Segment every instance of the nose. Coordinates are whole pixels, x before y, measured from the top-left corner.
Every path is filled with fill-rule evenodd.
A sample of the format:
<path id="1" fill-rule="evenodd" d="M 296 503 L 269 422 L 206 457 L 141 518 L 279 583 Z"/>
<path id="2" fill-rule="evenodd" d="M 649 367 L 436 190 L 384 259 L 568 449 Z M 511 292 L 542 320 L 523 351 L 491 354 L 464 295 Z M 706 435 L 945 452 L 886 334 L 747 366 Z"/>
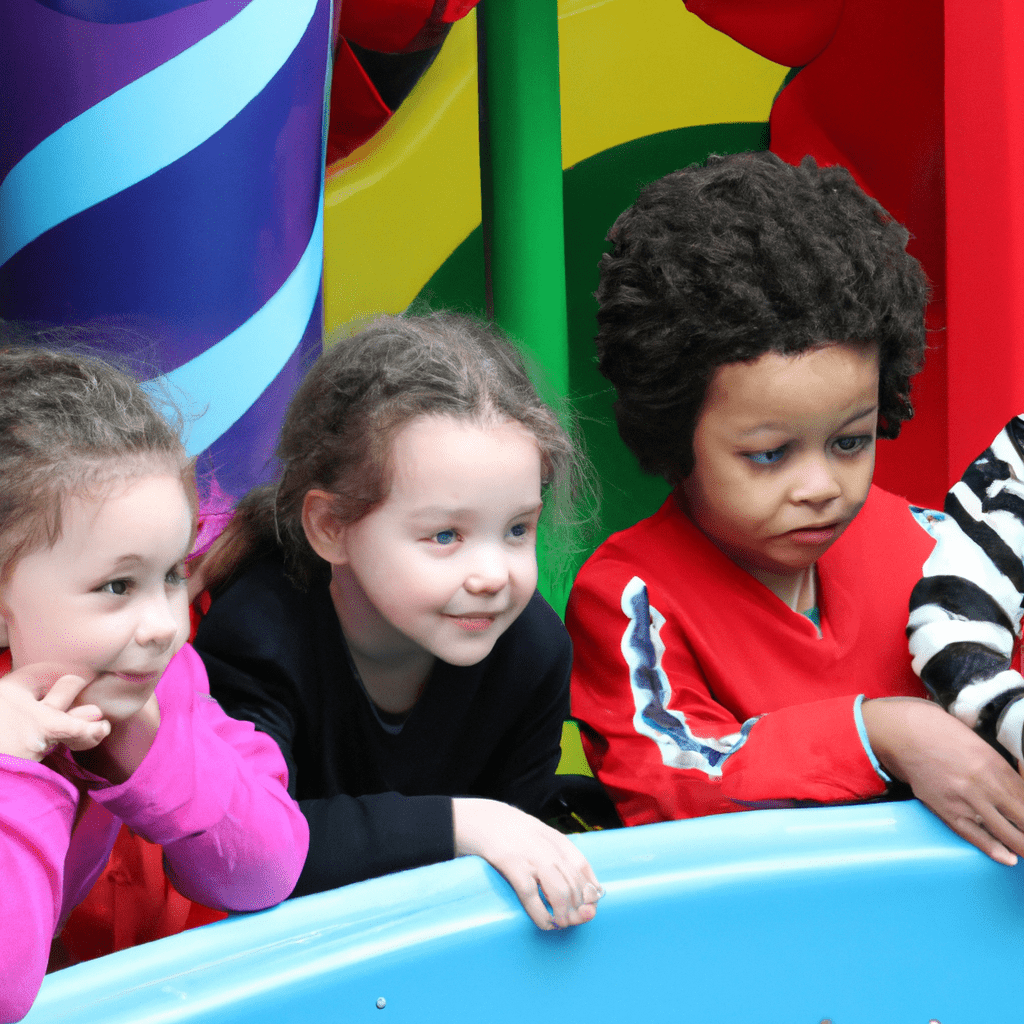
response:
<path id="1" fill-rule="evenodd" d="M 467 591 L 474 594 L 497 594 L 508 585 L 510 576 L 507 558 L 495 545 L 484 544 L 478 546 L 472 553 L 464 586 Z"/>
<path id="2" fill-rule="evenodd" d="M 165 595 L 158 595 L 147 601 L 142 609 L 136 631 L 136 641 L 140 646 L 147 647 L 151 646 L 163 651 L 175 640 L 180 627 L 179 618 Z"/>
<path id="3" fill-rule="evenodd" d="M 822 453 L 808 456 L 797 468 L 797 473 L 791 493 L 792 501 L 822 507 L 842 495 L 842 488 L 836 468 L 826 454 Z"/>

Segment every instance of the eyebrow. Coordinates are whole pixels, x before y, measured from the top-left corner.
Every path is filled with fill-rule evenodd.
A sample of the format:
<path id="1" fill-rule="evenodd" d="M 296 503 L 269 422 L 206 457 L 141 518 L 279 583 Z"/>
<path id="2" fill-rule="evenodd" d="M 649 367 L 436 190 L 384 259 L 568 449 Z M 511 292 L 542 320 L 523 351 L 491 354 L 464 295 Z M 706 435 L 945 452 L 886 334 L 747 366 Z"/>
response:
<path id="1" fill-rule="evenodd" d="M 455 518 L 475 515 L 479 510 L 468 507 L 431 506 L 413 509 L 411 515 L 416 518 L 429 519 L 436 519 Z M 538 512 L 543 509 L 543 501 L 538 501 L 537 503 L 523 506 L 513 512 L 511 518 Z"/>
<path id="2" fill-rule="evenodd" d="M 837 431 L 841 431 L 854 422 L 870 414 L 878 411 L 879 405 L 875 403 L 854 413 L 838 426 Z M 755 426 L 741 432 L 740 436 L 744 437 L 763 431 L 777 430 L 782 431 L 787 430 L 787 425 L 782 423 L 766 422 Z"/>

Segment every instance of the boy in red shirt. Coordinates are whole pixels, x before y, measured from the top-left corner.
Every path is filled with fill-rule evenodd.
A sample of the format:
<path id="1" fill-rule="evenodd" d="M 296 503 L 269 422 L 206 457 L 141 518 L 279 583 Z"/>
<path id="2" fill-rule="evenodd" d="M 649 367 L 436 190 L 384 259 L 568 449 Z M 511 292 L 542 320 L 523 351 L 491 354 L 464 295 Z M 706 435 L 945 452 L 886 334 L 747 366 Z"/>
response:
<path id="1" fill-rule="evenodd" d="M 616 387 L 618 431 L 646 471 L 665 476 L 674 490 L 656 515 L 608 539 L 579 572 L 566 620 L 574 642 L 573 705 L 590 762 L 627 825 L 747 809 L 854 801 L 880 797 L 901 780 L 948 824 L 997 860 L 1012 864 L 1024 848 L 1024 783 L 987 744 L 931 702 L 912 671 L 904 634 L 908 598 L 933 544 L 905 501 L 871 486 L 876 436 L 894 437 L 911 413 L 910 380 L 924 355 L 927 284 L 917 262 L 904 251 L 908 234 L 839 167 L 819 168 L 810 157 L 796 168 L 767 153 L 711 159 L 651 184 L 611 228 L 612 251 L 601 264 L 597 342 L 601 371 Z"/>

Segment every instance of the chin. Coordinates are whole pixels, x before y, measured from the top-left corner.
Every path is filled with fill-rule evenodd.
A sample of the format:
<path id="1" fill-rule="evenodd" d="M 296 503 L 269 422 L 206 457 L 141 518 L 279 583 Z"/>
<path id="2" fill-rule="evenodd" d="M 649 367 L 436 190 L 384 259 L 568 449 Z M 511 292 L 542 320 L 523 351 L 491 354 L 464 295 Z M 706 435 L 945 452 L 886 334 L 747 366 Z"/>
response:
<path id="1" fill-rule="evenodd" d="M 435 652 L 435 656 L 448 664 L 459 667 L 467 667 L 475 665 L 484 660 L 493 651 L 494 643 L 492 640 L 486 647 L 482 645 L 469 650 L 465 649 L 451 649 Z"/>

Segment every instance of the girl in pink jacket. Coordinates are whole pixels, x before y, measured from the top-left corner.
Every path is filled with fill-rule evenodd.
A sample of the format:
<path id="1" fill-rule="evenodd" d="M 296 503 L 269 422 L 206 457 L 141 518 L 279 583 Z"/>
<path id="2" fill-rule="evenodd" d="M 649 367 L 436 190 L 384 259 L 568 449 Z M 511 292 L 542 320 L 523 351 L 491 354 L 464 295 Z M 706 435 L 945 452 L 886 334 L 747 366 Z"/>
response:
<path id="1" fill-rule="evenodd" d="M 33 348 L 0 348 L 0 650 L 0 770 L 0 1012 L 0 1021 L 16 1021 L 26 1014 L 43 979 L 53 938 L 104 867 L 121 823 L 163 848 L 168 875 L 181 894 L 212 907 L 242 912 L 269 907 L 289 896 L 301 869 L 309 842 L 306 821 L 286 792 L 287 769 L 275 743 L 249 724 L 229 719 L 209 696 L 205 668 L 190 646 L 184 562 L 193 544 L 196 519 L 194 468 L 176 432 L 162 419 L 136 381 L 97 359 Z"/>

